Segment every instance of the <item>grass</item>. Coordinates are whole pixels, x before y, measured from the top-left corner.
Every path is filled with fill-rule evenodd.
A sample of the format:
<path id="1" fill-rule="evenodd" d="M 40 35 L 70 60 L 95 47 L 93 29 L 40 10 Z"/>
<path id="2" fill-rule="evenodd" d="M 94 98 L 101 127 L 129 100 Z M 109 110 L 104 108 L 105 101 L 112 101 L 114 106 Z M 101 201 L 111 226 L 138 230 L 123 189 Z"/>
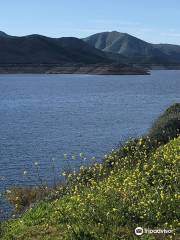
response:
<path id="1" fill-rule="evenodd" d="M 175 134 L 170 135 L 171 131 L 165 131 L 167 138 L 164 136 L 163 141 L 159 141 L 155 137 L 156 128 L 153 125 L 150 136 L 128 141 L 120 149 L 114 150 L 106 156 L 102 163 L 95 163 L 89 167 L 81 167 L 77 173 L 66 173 L 66 186 L 58 186 L 54 189 L 48 192 L 47 197 L 39 198 L 37 204 L 27 209 L 19 218 L 10 220 L 1 224 L 1 240 L 28 240 L 32 239 L 47 240 L 114 240 L 123 239 L 178 239 L 177 234 L 165 235 L 161 234 L 136 236 L 134 234 L 134 229 L 138 226 L 153 229 L 157 228 L 174 230 L 178 228 L 178 223 L 179 215 L 177 211 L 179 199 L 179 178 L 180 142 L 180 137 L 178 137 L 178 127 Z M 165 111 L 163 118 L 167 118 L 180 108 L 177 106 Z M 165 125 L 158 121 L 162 131 Z M 165 138 L 169 141 L 164 145 Z"/>

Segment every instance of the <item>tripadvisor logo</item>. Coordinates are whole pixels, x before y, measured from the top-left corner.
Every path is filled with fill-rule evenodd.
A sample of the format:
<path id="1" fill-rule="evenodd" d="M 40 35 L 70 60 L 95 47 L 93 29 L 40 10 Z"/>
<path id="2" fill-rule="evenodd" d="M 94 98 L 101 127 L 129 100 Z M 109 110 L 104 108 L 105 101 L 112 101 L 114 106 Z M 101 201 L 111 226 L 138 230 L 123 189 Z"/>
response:
<path id="1" fill-rule="evenodd" d="M 143 229 L 142 227 L 139 227 L 135 228 L 135 234 L 138 236 L 140 236 L 144 234 L 171 234 L 175 231 L 174 230 L 170 229 L 153 229 L 145 228 Z"/>
<path id="2" fill-rule="evenodd" d="M 144 232 L 142 227 L 138 227 L 135 229 L 135 233 L 137 236 L 141 236 L 143 233 Z"/>

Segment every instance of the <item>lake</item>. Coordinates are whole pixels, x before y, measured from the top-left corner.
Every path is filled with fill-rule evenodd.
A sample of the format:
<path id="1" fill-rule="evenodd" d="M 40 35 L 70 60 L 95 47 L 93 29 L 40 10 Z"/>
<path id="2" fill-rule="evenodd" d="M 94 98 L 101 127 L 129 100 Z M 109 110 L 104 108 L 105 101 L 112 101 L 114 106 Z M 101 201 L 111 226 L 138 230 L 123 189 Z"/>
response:
<path id="1" fill-rule="evenodd" d="M 94 156 L 98 159 L 102 159 L 105 153 L 118 146 L 120 142 L 125 140 L 129 137 L 134 137 L 145 133 L 152 124 L 153 121 L 170 105 L 176 102 L 180 102 L 180 71 L 169 71 L 152 71 L 151 75 L 139 76 L 101 76 L 79 75 L 0 75 L 0 177 L 6 180 L 0 180 L 0 185 L 1 191 L 5 187 L 29 184 L 36 184 L 36 176 L 30 180 L 23 176 L 23 170 L 34 173 L 34 163 L 38 162 L 40 166 L 40 174 L 48 183 L 52 183 L 53 175 L 52 166 L 51 162 L 53 157 L 56 165 L 57 173 L 66 167 L 63 158 L 63 153 L 79 155 L 80 152 L 84 152 L 87 156 L 87 160 Z"/>

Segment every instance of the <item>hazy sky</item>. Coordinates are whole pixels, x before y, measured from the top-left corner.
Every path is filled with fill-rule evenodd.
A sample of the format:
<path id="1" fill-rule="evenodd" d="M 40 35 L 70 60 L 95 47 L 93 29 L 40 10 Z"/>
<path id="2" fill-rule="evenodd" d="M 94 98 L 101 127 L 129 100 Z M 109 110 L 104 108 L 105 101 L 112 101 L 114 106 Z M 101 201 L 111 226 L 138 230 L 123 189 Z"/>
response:
<path id="1" fill-rule="evenodd" d="M 69 36 L 84 37 L 99 32 L 116 30 L 122 32 L 126 32 L 150 42 L 157 43 L 171 43 L 180 44 L 180 0 L 0 0 L 0 30 L 6 32 L 11 35 L 25 35 L 35 33 L 42 34 L 53 37 Z"/>

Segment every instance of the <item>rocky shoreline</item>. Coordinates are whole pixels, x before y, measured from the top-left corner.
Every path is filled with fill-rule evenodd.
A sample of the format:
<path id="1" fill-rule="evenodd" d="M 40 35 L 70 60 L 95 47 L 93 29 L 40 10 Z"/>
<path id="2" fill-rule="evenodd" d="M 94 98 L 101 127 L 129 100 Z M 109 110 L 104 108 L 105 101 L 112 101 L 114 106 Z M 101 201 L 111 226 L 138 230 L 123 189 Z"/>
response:
<path id="1" fill-rule="evenodd" d="M 0 65 L 0 74 L 79 74 L 100 75 L 145 75 L 149 74 L 149 73 L 146 69 L 138 67 L 134 67 L 126 65 L 114 64 L 100 64 L 80 65 L 76 64 L 78 65 L 71 64 L 73 65 L 47 64 L 3 64 L 5 65 Z"/>

